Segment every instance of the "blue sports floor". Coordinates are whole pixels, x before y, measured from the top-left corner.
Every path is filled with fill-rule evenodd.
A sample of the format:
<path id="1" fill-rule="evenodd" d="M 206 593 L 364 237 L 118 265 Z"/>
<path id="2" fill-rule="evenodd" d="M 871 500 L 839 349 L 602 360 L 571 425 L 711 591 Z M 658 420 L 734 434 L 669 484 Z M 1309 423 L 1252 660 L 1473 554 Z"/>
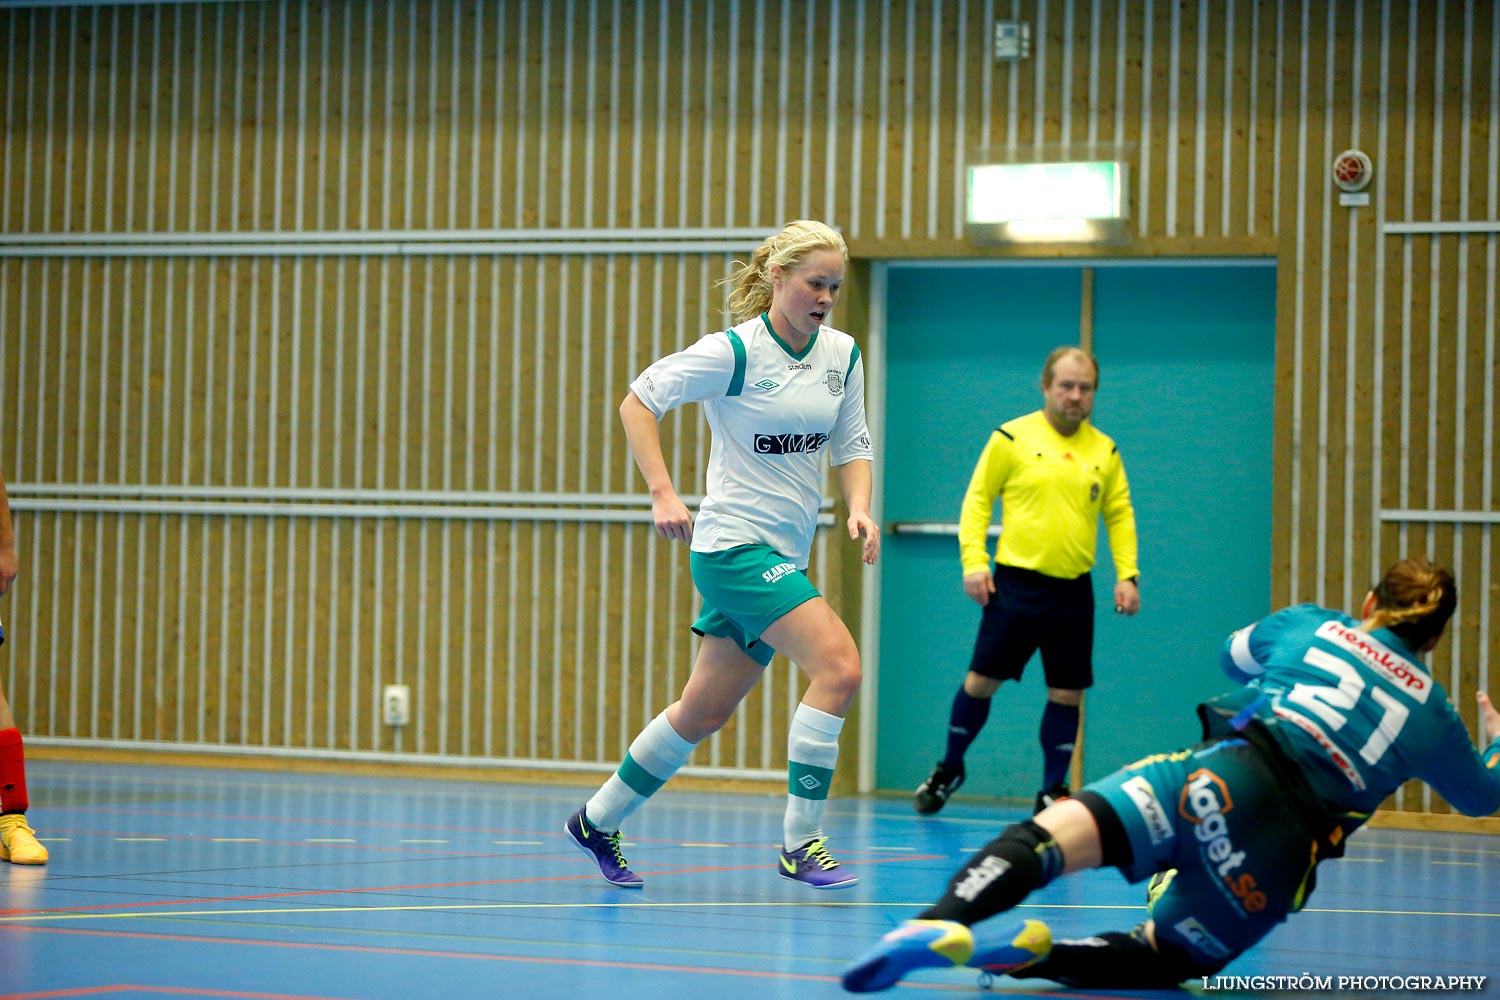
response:
<path id="1" fill-rule="evenodd" d="M 958 863 L 1022 811 L 960 796 L 939 817 L 917 817 L 904 797 L 833 801 L 825 825 L 837 856 L 862 877 L 854 889 L 818 893 L 780 879 L 773 869 L 784 798 L 665 790 L 626 825 L 627 857 L 648 882 L 643 892 L 607 887 L 561 831 L 589 788 L 35 761 L 28 764 L 33 824 L 53 856 L 44 869 L 0 864 L 0 1000 L 49 997 L 458 998 L 840 998 L 839 971 L 881 933 L 935 898 Z M 1500 837 L 1367 830 L 1353 840 L 1346 859 L 1325 866 L 1310 908 L 1227 969 L 1225 975 L 1495 975 L 1500 969 Z M 1144 893 L 1109 871 L 1072 876 L 1033 896 L 1015 915 L 1045 918 L 1061 938 L 1130 926 L 1141 918 Z M 974 972 L 954 969 L 918 972 L 885 996 L 1154 996 L 1069 990 L 1037 981 L 996 980 L 985 992 Z M 1381 996 L 1387 991 L 1334 992 L 1311 995 Z"/>

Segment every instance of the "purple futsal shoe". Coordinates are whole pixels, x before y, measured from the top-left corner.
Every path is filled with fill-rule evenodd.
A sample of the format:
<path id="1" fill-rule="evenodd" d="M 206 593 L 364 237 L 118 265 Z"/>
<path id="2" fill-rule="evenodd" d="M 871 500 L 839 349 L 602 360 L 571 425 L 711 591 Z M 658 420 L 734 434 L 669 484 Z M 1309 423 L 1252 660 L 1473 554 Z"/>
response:
<path id="1" fill-rule="evenodd" d="M 566 823 L 565 832 L 571 841 L 596 863 L 604 880 L 612 885 L 625 888 L 642 888 L 644 880 L 629 869 L 620 848 L 621 833 L 605 834 L 593 827 L 586 817 L 585 808 L 580 808 Z"/>
<path id="2" fill-rule="evenodd" d="M 815 889 L 832 889 L 843 888 L 857 884 L 857 876 L 847 874 L 826 849 L 826 838 L 820 838 L 801 848 L 780 853 L 778 871 L 781 877 L 801 883 Z"/>

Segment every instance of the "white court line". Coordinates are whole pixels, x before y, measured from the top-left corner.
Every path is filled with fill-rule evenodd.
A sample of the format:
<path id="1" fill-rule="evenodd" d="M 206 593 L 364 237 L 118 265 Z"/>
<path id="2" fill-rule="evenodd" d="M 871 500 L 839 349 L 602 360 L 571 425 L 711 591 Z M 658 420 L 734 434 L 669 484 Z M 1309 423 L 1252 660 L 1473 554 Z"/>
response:
<path id="1" fill-rule="evenodd" d="M 443 911 L 539 909 L 548 910 L 650 908 L 735 908 L 806 907 L 804 900 L 749 902 L 735 901 L 595 903 L 496 903 L 329 907 L 296 907 L 292 908 L 90 913 L 40 914 L 0 916 L 0 923 L 14 923 L 178 917 L 296 915 L 392 912 L 439 912 Z M 1352 908 L 1309 908 L 1301 912 L 1319 913 L 1441 917 L 1468 917 L 1500 920 L 1500 912 L 1478 913 Z M 1033 910 L 1141 910 L 1140 904 L 1028 904 L 1015 908 Z M 868 902 L 821 902 L 820 907 L 849 908 L 893 907 L 898 908 L 926 908 L 931 902 L 872 901 Z"/>

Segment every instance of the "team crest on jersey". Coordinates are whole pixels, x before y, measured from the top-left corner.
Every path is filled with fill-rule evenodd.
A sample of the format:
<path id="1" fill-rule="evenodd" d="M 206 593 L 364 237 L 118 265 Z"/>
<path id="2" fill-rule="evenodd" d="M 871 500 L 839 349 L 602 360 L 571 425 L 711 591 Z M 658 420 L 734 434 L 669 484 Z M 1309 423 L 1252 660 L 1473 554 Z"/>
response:
<path id="1" fill-rule="evenodd" d="M 843 381 L 841 373 L 836 369 L 829 369 L 825 379 L 825 383 L 832 396 L 838 396 L 842 394 L 843 390 Z"/>
<path id="2" fill-rule="evenodd" d="M 1092 503 L 1098 500 L 1100 492 L 1100 487 L 1098 483 L 1090 483 L 1089 500 Z"/>

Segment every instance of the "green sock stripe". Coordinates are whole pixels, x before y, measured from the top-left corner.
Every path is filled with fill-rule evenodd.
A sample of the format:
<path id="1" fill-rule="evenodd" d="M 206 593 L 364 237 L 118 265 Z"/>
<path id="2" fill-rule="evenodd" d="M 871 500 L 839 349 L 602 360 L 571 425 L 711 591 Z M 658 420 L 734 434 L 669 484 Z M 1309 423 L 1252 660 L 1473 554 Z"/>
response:
<path id="1" fill-rule="evenodd" d="M 825 768 L 790 760 L 788 767 L 788 793 L 796 797 L 813 800 L 827 800 L 834 773 L 831 768 Z"/>
<path id="2" fill-rule="evenodd" d="M 637 794 L 643 797 L 648 797 L 654 794 L 665 783 L 665 779 L 658 778 L 643 768 L 627 753 L 617 773 L 619 777 Z"/>

